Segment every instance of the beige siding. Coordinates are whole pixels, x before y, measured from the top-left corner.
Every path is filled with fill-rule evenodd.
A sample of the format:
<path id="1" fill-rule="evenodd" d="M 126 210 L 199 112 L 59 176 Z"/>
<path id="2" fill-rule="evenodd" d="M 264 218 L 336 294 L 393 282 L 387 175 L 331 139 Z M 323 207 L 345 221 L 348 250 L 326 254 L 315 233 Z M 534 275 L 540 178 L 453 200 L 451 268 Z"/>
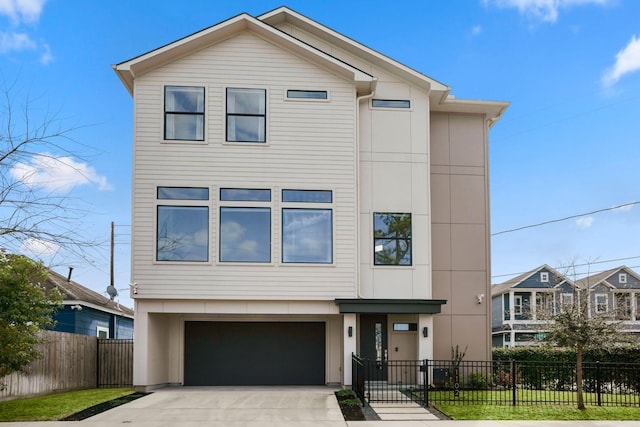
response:
<path id="1" fill-rule="evenodd" d="M 486 129 L 484 116 L 459 114 L 431 113 L 431 190 L 433 253 L 433 298 L 448 300 L 442 312 L 434 318 L 434 358 L 450 358 L 451 347 L 458 345 L 462 349 L 467 347 L 467 358 L 471 360 L 484 360 L 490 357 L 490 279 L 488 182 Z M 484 295 L 482 302 L 478 303 L 477 295 Z"/>
<path id="2" fill-rule="evenodd" d="M 138 296 L 145 298 L 264 299 L 328 299 L 356 296 L 356 249 L 352 242 L 356 240 L 355 137 L 355 91 L 353 84 L 335 76 L 316 66 L 249 33 L 242 34 L 136 78 L 134 194 L 133 279 L 138 285 Z M 207 186 L 211 188 L 210 215 L 210 263 L 154 263 L 156 191 L 158 185 L 179 186 Z M 240 188 L 272 188 L 272 265 L 239 265 L 217 264 L 217 189 L 224 186 Z M 279 190 L 283 188 L 333 190 L 334 264 L 327 266 L 297 266 L 280 264 L 280 212 Z M 163 142 L 163 89 L 166 84 L 205 86 L 205 143 Z M 224 93 L 226 87 L 256 87 L 267 89 L 267 144 L 225 143 Z M 294 101 L 285 99 L 287 89 L 328 90 L 330 99 L 326 101 Z"/>

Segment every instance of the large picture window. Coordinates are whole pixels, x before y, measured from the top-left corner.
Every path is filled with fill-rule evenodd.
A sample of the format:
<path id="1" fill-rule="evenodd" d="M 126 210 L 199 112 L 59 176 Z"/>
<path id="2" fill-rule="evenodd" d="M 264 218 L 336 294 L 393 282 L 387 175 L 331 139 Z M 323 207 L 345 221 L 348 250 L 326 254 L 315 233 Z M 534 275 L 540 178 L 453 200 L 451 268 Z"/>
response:
<path id="1" fill-rule="evenodd" d="M 156 260 L 160 261 L 207 262 L 209 254 L 209 207 L 201 205 L 203 200 L 208 200 L 208 188 L 201 188 L 158 187 L 157 198 L 163 200 L 163 204 L 157 206 L 157 217 Z"/>
<path id="2" fill-rule="evenodd" d="M 222 188 L 220 192 L 220 201 L 222 205 L 220 209 L 220 247 L 219 262 L 260 262 L 267 263 L 271 262 L 271 210 L 270 203 L 264 203 L 271 201 L 271 190 L 265 189 L 240 189 Z"/>
<path id="3" fill-rule="evenodd" d="M 266 142 L 266 90 L 260 89 L 227 88 L 226 97 L 226 141 L 237 142 Z"/>
<path id="4" fill-rule="evenodd" d="M 411 214 L 407 213 L 374 213 L 374 265 L 402 265 L 407 266 L 412 265 L 412 248 L 411 237 L 412 233 Z"/>
<path id="5" fill-rule="evenodd" d="M 282 263 L 325 263 L 329 264 L 333 262 L 333 209 L 323 207 L 332 202 L 332 192 L 328 190 L 282 190 L 282 201 L 288 205 L 282 209 Z"/>
<path id="6" fill-rule="evenodd" d="M 181 140 L 204 141 L 204 108 L 205 94 L 204 87 L 165 86 L 165 119 L 164 140 Z"/>

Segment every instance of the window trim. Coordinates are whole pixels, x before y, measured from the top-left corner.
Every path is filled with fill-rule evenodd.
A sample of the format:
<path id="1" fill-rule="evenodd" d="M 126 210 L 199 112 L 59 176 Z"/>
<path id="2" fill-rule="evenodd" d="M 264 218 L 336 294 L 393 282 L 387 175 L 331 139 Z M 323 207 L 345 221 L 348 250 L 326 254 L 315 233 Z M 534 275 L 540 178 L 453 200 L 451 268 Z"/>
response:
<path id="1" fill-rule="evenodd" d="M 225 135 L 224 144 L 234 144 L 254 146 L 258 146 L 267 145 L 269 140 L 268 135 L 268 123 L 269 93 L 266 87 L 254 87 L 243 85 L 234 85 L 224 87 L 224 121 Z M 228 97 L 230 88 L 232 90 L 241 90 L 254 91 L 259 90 L 264 92 L 264 114 L 229 113 Z M 229 116 L 240 117 L 263 117 L 264 121 L 263 130 L 264 140 L 258 141 L 230 140 L 229 137 Z"/>
<path id="2" fill-rule="evenodd" d="M 627 273 L 619 273 L 619 275 L 618 280 L 620 284 L 627 284 L 628 282 L 628 277 Z"/>
<path id="3" fill-rule="evenodd" d="M 388 267 L 397 268 L 414 268 L 413 237 L 413 215 L 409 212 L 386 212 L 374 211 L 372 218 L 372 250 L 373 248 L 372 257 L 372 265 L 377 268 L 381 267 L 384 268 Z M 404 238 L 382 237 L 375 237 L 375 223 L 376 215 L 408 215 L 410 219 L 411 225 L 410 235 L 408 239 Z M 376 240 L 408 240 L 410 258 L 408 264 L 385 264 L 376 262 Z"/>
<path id="4" fill-rule="evenodd" d="M 153 264 L 164 265 L 202 265 L 211 264 L 213 251 L 212 248 L 212 220 L 211 215 L 213 211 L 211 206 L 212 200 L 212 189 L 209 187 L 198 185 L 180 187 L 170 184 L 168 185 L 156 185 L 155 189 L 154 230 L 153 240 L 154 240 Z M 203 261 L 187 260 L 183 261 L 177 260 L 158 260 L 158 231 L 159 227 L 158 216 L 159 207 L 190 207 L 197 208 L 199 207 L 207 209 L 207 260 Z M 162 199 L 158 198 L 159 192 L 159 188 L 199 188 L 208 190 L 208 197 L 206 200 L 196 199 L 170 199 L 164 198 Z"/>
<path id="5" fill-rule="evenodd" d="M 273 188 L 257 185 L 252 187 L 230 186 L 226 186 L 217 188 L 218 205 L 216 210 L 217 216 L 216 223 L 217 253 L 215 259 L 216 265 L 241 265 L 245 266 L 252 265 L 274 265 L 274 250 L 276 242 L 274 222 L 275 218 L 274 213 L 275 209 L 274 205 Z M 221 259 L 222 251 L 221 247 L 222 241 L 222 208 L 268 208 L 270 216 L 269 227 L 270 227 L 269 238 L 269 261 L 224 261 Z M 223 199 L 222 194 L 223 190 L 258 190 L 263 191 L 268 190 L 269 200 L 243 200 Z"/>
<path id="6" fill-rule="evenodd" d="M 540 272 L 540 282 L 543 283 L 549 283 L 549 272 Z"/>
<path id="7" fill-rule="evenodd" d="M 330 102 L 330 92 L 325 89 L 285 89 L 285 101 L 311 102 Z M 322 98 L 306 97 L 302 96 L 298 97 L 294 97 L 290 96 L 290 92 L 305 93 L 324 93 L 326 97 Z"/>
<path id="8" fill-rule="evenodd" d="M 294 186 L 287 186 L 279 189 L 280 205 L 279 203 L 280 225 L 280 252 L 279 265 L 286 266 L 313 266 L 320 267 L 327 266 L 331 267 L 336 265 L 336 227 L 335 204 L 335 188 L 297 188 Z M 284 211 L 288 209 L 297 209 L 311 211 L 315 210 L 318 211 L 326 210 L 331 212 L 331 225 L 330 229 L 331 233 L 330 239 L 331 251 L 331 262 L 312 262 L 308 261 L 300 262 L 286 262 L 284 259 Z M 311 191 L 330 192 L 331 196 L 331 202 L 315 201 L 283 201 L 284 191 Z"/>
<path id="9" fill-rule="evenodd" d="M 609 311 L 609 307 L 608 294 L 598 293 L 594 295 L 594 301 L 595 305 L 594 309 L 596 314 L 603 314 L 608 312 Z M 599 298 L 604 298 L 604 302 L 603 303 L 605 307 L 604 311 L 600 311 L 599 308 L 600 303 L 598 301 Z"/>
<path id="10" fill-rule="evenodd" d="M 516 315 L 522 315 L 523 310 L 523 296 L 521 295 L 514 295 L 514 301 L 513 314 Z"/>
<path id="11" fill-rule="evenodd" d="M 163 86 L 162 92 L 163 102 L 163 129 L 162 138 L 163 142 L 176 143 L 174 142 L 189 143 L 200 143 L 198 144 L 206 143 L 206 107 L 207 103 L 206 88 L 205 86 L 195 86 L 175 84 L 168 84 Z M 202 89 L 203 103 L 202 112 L 189 112 L 167 111 L 167 88 L 191 88 Z M 202 116 L 202 139 L 191 139 L 171 138 L 167 138 L 167 114 L 176 115 Z"/>
<path id="12" fill-rule="evenodd" d="M 375 109 L 385 109 L 397 111 L 412 111 L 411 100 L 409 99 L 401 99 L 379 98 L 374 98 L 376 99 L 371 99 L 370 108 Z M 375 105 L 378 103 L 389 103 L 389 105 Z M 403 103 L 407 103 L 406 106 L 402 106 Z"/>
<path id="13" fill-rule="evenodd" d="M 110 333 L 109 327 L 101 326 L 102 325 L 97 325 L 96 328 L 96 337 L 103 339 L 109 339 L 110 337 Z M 100 332 L 106 332 L 106 337 L 100 337 Z"/>

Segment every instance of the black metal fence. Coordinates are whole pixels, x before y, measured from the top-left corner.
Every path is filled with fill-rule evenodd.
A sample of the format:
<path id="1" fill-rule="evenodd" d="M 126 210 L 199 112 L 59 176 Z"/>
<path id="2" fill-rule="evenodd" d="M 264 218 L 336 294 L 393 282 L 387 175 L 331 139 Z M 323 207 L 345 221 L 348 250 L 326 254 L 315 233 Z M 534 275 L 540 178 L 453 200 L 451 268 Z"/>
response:
<path id="1" fill-rule="evenodd" d="M 577 398 L 576 364 L 560 362 L 478 361 L 427 360 L 411 361 L 372 361 L 354 355 L 352 359 L 352 382 L 354 390 L 363 402 L 404 402 L 413 401 L 425 406 L 441 403 L 456 404 L 512 405 L 576 405 Z M 585 405 L 602 406 L 640 406 L 640 364 L 606 363 L 583 363 L 583 397 Z"/>
<path id="2" fill-rule="evenodd" d="M 96 377 L 97 387 L 102 388 L 129 387 L 133 386 L 133 340 L 127 339 L 105 339 L 99 338 L 97 341 L 97 356 Z"/>

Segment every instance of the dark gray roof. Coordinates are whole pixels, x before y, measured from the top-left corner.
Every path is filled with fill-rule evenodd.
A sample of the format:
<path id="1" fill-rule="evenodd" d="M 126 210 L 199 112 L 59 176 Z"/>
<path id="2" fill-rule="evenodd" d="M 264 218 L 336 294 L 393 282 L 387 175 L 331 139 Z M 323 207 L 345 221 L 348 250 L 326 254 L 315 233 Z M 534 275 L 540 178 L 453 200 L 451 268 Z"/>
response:
<path id="1" fill-rule="evenodd" d="M 128 317 L 133 317 L 134 313 L 131 309 L 120 304 L 90 289 L 85 287 L 50 269 L 47 269 L 49 274 L 48 278 L 44 285 L 45 289 L 51 289 L 57 287 L 64 296 L 64 300 L 71 301 L 76 301 L 80 304 L 83 302 L 90 304 L 95 308 L 102 307 L 107 311 L 112 311 L 119 312 Z"/>

